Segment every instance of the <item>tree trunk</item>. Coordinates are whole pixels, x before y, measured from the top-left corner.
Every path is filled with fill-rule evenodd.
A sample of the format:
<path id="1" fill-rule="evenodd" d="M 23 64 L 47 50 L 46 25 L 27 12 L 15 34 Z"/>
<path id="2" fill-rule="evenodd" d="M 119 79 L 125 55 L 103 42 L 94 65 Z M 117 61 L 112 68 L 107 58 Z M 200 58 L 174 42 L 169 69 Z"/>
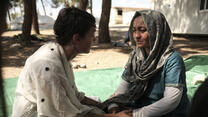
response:
<path id="1" fill-rule="evenodd" d="M 32 2 L 33 6 L 33 12 L 34 10 L 33 15 L 33 27 L 34 31 L 36 34 L 40 34 L 38 20 L 38 16 L 36 6 L 36 0 L 32 0 L 33 4 Z"/>
<path id="2" fill-rule="evenodd" d="M 93 13 L 93 9 L 92 11 L 93 5 L 92 0 L 90 0 L 90 11 L 92 15 Z"/>
<path id="3" fill-rule="evenodd" d="M 10 23 L 11 21 L 11 16 L 9 10 L 7 12 Z"/>
<path id="4" fill-rule="evenodd" d="M 101 43 L 111 43 L 111 41 L 109 33 L 109 22 L 110 16 L 111 4 L 111 0 L 102 0 L 102 9 L 101 18 L 99 24 L 99 29 L 98 42 Z"/>
<path id="5" fill-rule="evenodd" d="M 45 17 L 47 15 L 46 12 L 45 7 L 43 3 L 43 0 L 41 0 L 41 3 L 44 11 Z"/>
<path id="6" fill-rule="evenodd" d="M 0 116 L 5 117 L 7 117 L 7 109 L 5 99 L 4 86 L 2 75 L 2 68 L 1 70 L 2 66 L 2 45 L 1 41 L 2 41 L 1 35 L 5 30 L 6 32 L 7 27 L 6 20 L 6 14 L 8 9 L 9 1 L 7 0 L 1 0 L 0 3 Z"/>
<path id="7" fill-rule="evenodd" d="M 88 4 L 88 0 L 80 0 L 80 9 L 84 10 L 85 11 L 86 11 Z"/>
<path id="8" fill-rule="evenodd" d="M 20 0 L 18 3 L 20 10 L 20 15 L 23 16 L 21 4 Z"/>
<path id="9" fill-rule="evenodd" d="M 31 0 L 24 0 L 24 19 L 22 27 L 22 44 L 27 46 L 28 45 L 31 43 L 31 39 L 30 41 L 31 35 L 32 20 L 33 18 L 33 8 Z"/>

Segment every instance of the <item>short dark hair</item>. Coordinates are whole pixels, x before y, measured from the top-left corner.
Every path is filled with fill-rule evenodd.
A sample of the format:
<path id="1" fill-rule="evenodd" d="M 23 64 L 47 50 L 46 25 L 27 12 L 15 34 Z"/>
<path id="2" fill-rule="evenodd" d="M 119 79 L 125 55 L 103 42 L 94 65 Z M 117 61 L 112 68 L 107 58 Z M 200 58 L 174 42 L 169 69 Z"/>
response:
<path id="1" fill-rule="evenodd" d="M 64 8 L 60 11 L 58 16 L 56 20 L 53 28 L 55 33 L 57 42 L 61 45 L 65 45 L 72 40 L 72 36 L 77 33 L 82 37 L 84 37 L 86 33 L 90 30 L 91 27 L 96 27 L 95 24 L 95 20 L 94 16 L 93 16 L 87 12 L 79 9 L 77 8 L 71 7 L 67 7 L 69 8 Z"/>

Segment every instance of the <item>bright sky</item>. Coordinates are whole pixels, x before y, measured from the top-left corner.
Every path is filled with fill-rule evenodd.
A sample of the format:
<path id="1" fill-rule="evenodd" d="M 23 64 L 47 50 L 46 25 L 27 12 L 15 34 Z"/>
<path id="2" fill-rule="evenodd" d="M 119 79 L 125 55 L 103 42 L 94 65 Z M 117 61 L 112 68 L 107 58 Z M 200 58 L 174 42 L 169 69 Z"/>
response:
<path id="1" fill-rule="evenodd" d="M 112 7 L 127 7 L 142 8 L 150 8 L 150 1 L 152 0 L 112 0 Z M 102 0 L 95 0 L 91 1 L 93 2 L 93 13 L 96 17 L 100 17 L 101 10 L 102 6 Z"/>
<path id="2" fill-rule="evenodd" d="M 150 8 L 150 1 L 152 0 L 112 0 L 112 7 L 116 7 L 114 6 L 121 7 L 131 7 L 146 8 Z M 45 7 L 47 15 L 53 17 L 51 18 L 56 19 L 57 15 L 61 8 L 63 8 L 63 6 L 58 8 L 51 8 L 51 0 L 43 0 L 44 2 Z M 94 0 L 92 1 L 93 3 L 93 15 L 96 17 L 100 17 L 102 5 L 102 0 Z M 44 15 L 44 13 L 42 5 L 40 1 L 41 0 L 37 0 L 37 8 L 38 12 L 40 15 Z M 20 11 L 18 7 L 16 10 L 16 11 Z M 11 13 L 13 11 L 12 9 Z"/>

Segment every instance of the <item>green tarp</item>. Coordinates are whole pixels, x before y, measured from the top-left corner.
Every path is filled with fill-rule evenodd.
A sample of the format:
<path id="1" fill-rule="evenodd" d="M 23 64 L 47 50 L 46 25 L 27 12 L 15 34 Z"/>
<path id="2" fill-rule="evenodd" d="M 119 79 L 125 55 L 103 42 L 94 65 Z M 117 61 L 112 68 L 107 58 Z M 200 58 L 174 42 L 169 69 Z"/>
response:
<path id="1" fill-rule="evenodd" d="M 109 97 L 114 91 L 119 84 L 119 83 L 121 79 L 120 77 L 122 73 L 122 68 L 109 68 L 107 69 L 87 70 L 88 71 L 75 72 L 75 81 L 77 86 L 79 90 L 84 92 L 88 96 L 98 96 L 103 101 Z M 188 93 L 189 98 L 190 100 L 197 88 L 200 84 L 196 85 L 192 84 L 193 79 L 196 75 L 200 75 L 203 74 L 207 76 L 208 72 L 208 56 L 202 55 L 198 55 L 200 56 L 193 56 L 185 60 L 187 81 Z M 17 82 L 17 78 L 9 78 L 4 80 L 5 95 L 6 99 L 7 107 L 8 114 L 11 115 L 13 101 L 14 97 L 14 93 Z"/>
<path id="2" fill-rule="evenodd" d="M 190 101 L 191 99 L 199 85 L 200 85 L 200 83 L 195 85 L 194 86 L 193 81 L 194 77 L 200 76 L 204 76 L 208 77 L 208 56 L 206 55 L 199 55 L 197 56 L 192 56 L 188 58 L 183 62 L 185 62 L 186 70 L 186 77 L 187 77 L 186 79 L 188 91 L 187 93 L 189 98 Z"/>

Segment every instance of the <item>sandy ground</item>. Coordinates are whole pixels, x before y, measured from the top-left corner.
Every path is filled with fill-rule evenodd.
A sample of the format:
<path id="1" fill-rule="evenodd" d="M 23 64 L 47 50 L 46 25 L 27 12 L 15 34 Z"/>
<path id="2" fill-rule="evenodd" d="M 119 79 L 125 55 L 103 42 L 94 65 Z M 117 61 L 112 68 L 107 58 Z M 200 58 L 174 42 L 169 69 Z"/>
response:
<path id="1" fill-rule="evenodd" d="M 12 38 L 13 36 L 21 33 L 21 31 L 8 31 L 3 34 L 2 44 L 3 46 L 3 78 L 11 78 L 18 77 L 24 65 L 26 59 L 42 45 L 47 42 L 50 41 L 54 41 L 55 38 L 52 30 L 42 30 L 41 33 L 40 37 L 47 41 L 45 42 L 41 42 L 33 41 L 33 44 L 29 47 L 24 47 L 26 48 L 21 47 L 17 42 L 16 44 L 17 41 Z M 97 44 L 97 42 L 92 43 L 92 48 L 89 54 L 81 54 L 76 57 L 72 62 L 73 64 L 80 65 L 85 64 L 87 68 L 82 68 L 74 69 L 74 71 L 78 71 L 94 69 L 108 68 L 119 67 L 123 67 L 128 59 L 128 56 L 131 51 L 131 47 L 115 47 L 111 44 Z M 190 56 L 195 55 L 208 55 L 208 37 L 174 37 L 174 46 L 176 49 L 183 57 L 185 59 Z M 125 38 L 125 34 L 128 29 L 128 26 L 125 26 L 120 25 L 116 26 L 111 26 L 110 29 L 111 41 L 113 42 L 117 41 L 121 41 Z"/>

